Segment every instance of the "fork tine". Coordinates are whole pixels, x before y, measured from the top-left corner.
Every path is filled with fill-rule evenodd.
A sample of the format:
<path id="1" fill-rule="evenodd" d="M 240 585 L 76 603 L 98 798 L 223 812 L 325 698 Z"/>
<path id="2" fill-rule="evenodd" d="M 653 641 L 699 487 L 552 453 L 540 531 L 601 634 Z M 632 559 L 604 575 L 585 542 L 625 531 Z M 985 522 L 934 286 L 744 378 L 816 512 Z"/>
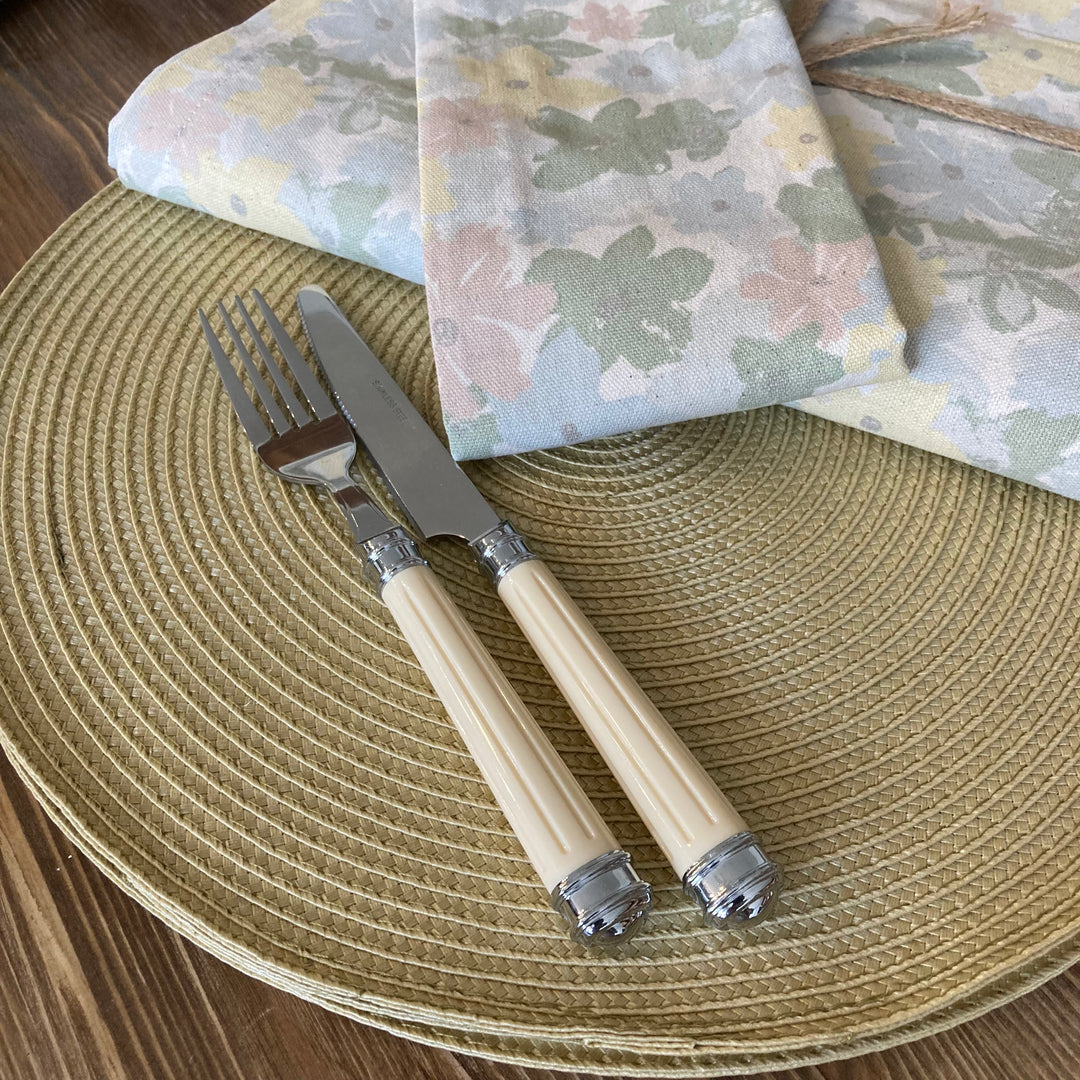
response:
<path id="1" fill-rule="evenodd" d="M 251 442 L 257 447 L 269 441 L 271 435 L 244 389 L 240 379 L 230 362 L 218 338 L 212 329 L 204 311 L 200 308 L 198 312 L 205 337 L 225 388 L 235 412 Z"/>
<path id="2" fill-rule="evenodd" d="M 235 295 L 234 299 L 240 313 L 274 383 L 297 424 L 302 425 L 310 421 L 310 416 L 296 396 L 255 325 L 240 295 Z"/>
<path id="3" fill-rule="evenodd" d="M 258 290 L 252 288 L 252 293 L 279 347 L 300 387 L 319 419 L 326 419 L 335 415 L 337 411 L 320 385 L 316 376 L 304 359 L 264 298 Z"/>
<path id="4" fill-rule="evenodd" d="M 218 302 L 217 309 L 236 348 L 245 369 L 277 432 L 281 435 L 291 429 L 291 424 L 278 405 L 249 352 L 243 339 L 231 319 L 223 303 Z"/>

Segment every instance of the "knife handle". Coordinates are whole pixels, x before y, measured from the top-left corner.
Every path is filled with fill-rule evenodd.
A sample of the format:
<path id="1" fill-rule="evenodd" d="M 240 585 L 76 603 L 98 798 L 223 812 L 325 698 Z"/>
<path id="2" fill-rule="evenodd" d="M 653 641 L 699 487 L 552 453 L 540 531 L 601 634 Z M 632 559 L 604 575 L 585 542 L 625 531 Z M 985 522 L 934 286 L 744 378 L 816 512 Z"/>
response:
<path id="1" fill-rule="evenodd" d="M 381 596 L 470 751 L 559 912 L 571 923 L 573 938 L 584 944 L 608 944 L 629 938 L 641 925 L 651 904 L 650 887 L 638 877 L 603 820 L 469 624 L 404 533 L 394 529 L 393 544 L 381 548 L 409 546 L 415 554 L 393 573 L 386 573 L 386 559 L 367 553 L 382 581 Z"/>
<path id="2" fill-rule="evenodd" d="M 474 545 L 484 566 L 493 574 L 501 597 L 682 881 L 686 890 L 700 905 L 707 920 L 714 925 L 759 918 L 769 910 L 780 888 L 780 869 L 765 857 L 745 822 L 547 567 L 527 549 L 520 537 L 505 522 L 500 536 L 484 544 L 484 537 Z M 499 565 L 499 547 L 505 559 Z"/>

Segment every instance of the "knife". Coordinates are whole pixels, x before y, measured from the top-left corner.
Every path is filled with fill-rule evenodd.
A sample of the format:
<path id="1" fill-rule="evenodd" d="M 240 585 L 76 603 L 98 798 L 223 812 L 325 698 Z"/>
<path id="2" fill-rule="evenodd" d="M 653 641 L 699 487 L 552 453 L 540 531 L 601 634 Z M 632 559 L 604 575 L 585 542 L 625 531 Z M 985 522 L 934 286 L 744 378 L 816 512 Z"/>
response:
<path id="1" fill-rule="evenodd" d="M 464 540 L 493 581 L 497 591 L 681 879 L 686 893 L 699 904 L 707 924 L 719 926 L 762 918 L 772 909 L 783 879 L 779 867 L 769 860 L 745 822 L 546 566 L 511 524 L 495 513 L 327 293 L 314 284 L 300 289 L 297 302 L 305 332 L 336 399 L 394 498 L 422 538 L 451 537 Z"/>

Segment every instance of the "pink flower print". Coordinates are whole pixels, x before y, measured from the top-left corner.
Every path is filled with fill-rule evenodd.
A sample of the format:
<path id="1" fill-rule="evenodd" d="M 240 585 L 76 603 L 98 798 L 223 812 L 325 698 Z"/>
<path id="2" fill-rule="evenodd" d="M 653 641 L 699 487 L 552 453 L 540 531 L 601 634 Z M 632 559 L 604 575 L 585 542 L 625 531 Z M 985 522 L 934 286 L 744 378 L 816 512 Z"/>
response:
<path id="1" fill-rule="evenodd" d="M 633 14 L 622 4 L 609 8 L 599 3 L 589 2 L 584 7 L 582 17 L 570 21 L 568 25 L 572 29 L 586 34 L 589 42 L 594 43 L 608 38 L 623 41 L 629 41 L 635 38 L 645 18 L 644 14 Z"/>
<path id="2" fill-rule="evenodd" d="M 741 297 L 771 302 L 770 328 L 783 338 L 799 327 L 815 322 L 822 327 L 822 340 L 827 343 L 835 341 L 844 335 L 842 315 L 864 305 L 867 300 L 858 287 L 869 265 L 874 249 L 872 240 L 868 237 L 850 243 L 817 245 L 808 250 L 787 236 L 772 242 L 773 270 L 754 274 L 743 280 L 740 287 Z"/>
<path id="3" fill-rule="evenodd" d="M 438 374 L 439 394 L 444 415 L 452 420 L 465 421 L 475 420 L 481 414 L 481 403 L 479 397 L 471 392 L 468 383 L 457 370 L 448 370 L 445 366 L 440 368 Z"/>
<path id="4" fill-rule="evenodd" d="M 140 149 L 153 153 L 168 151 L 173 164 L 181 173 L 192 174 L 198 172 L 198 159 L 201 152 L 215 148 L 218 141 L 217 137 L 228 128 L 230 119 L 224 112 L 219 101 L 210 93 L 191 99 L 180 90 L 171 89 L 149 94 L 139 115 L 136 139 Z"/>
<path id="5" fill-rule="evenodd" d="M 463 153 L 469 150 L 494 145 L 496 136 L 493 124 L 500 118 L 500 110 L 495 106 L 482 104 L 475 98 L 455 100 L 439 98 L 425 105 L 420 123 L 421 157 L 439 158 L 445 152 Z"/>
<path id="6" fill-rule="evenodd" d="M 472 419 L 479 413 L 478 403 L 468 389 L 471 385 L 503 400 L 512 400 L 530 386 L 529 374 L 522 369 L 522 350 L 512 330 L 537 330 L 555 310 L 556 292 L 548 284 L 525 284 L 515 281 L 507 251 L 497 229 L 472 223 L 448 238 L 434 237 L 424 245 L 425 275 L 433 346 L 440 366 L 444 411 L 453 418 Z"/>

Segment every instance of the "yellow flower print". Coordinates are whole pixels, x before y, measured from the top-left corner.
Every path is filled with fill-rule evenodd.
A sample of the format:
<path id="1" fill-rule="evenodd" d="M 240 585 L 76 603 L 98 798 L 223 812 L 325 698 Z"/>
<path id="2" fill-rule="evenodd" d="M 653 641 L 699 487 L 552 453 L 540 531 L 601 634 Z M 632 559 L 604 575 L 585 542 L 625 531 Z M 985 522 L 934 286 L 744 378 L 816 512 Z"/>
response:
<path id="1" fill-rule="evenodd" d="M 904 329 L 893 307 L 889 305 L 881 323 L 864 323 L 856 325 L 848 333 L 848 347 L 843 360 L 844 371 L 848 374 L 861 374 L 869 370 L 873 361 L 873 353 L 888 352 L 888 357 L 880 361 L 881 365 L 879 377 L 885 379 L 903 376 L 907 370 L 903 362 L 903 350 L 901 346 L 903 339 Z"/>
<path id="2" fill-rule="evenodd" d="M 1075 5 L 1075 0 L 1001 0 L 1000 9 L 1007 13 L 1032 14 L 1038 14 L 1049 23 L 1057 23 L 1064 19 L 1073 9 Z"/>
<path id="3" fill-rule="evenodd" d="M 829 130 L 834 137 L 837 155 L 849 186 L 854 194 L 860 197 L 867 197 L 874 189 L 868 179 L 868 173 L 880 163 L 874 152 L 877 146 L 894 145 L 893 139 L 876 131 L 856 128 L 848 115 L 835 115 L 827 118 Z"/>
<path id="4" fill-rule="evenodd" d="M 988 54 L 988 58 L 977 65 L 976 73 L 983 86 L 996 97 L 1006 97 L 1014 93 L 1024 93 L 1034 90 L 1044 75 L 1051 76 L 1071 85 L 1080 85 L 1080 43 L 1021 35 L 1006 29 L 990 35 L 976 35 L 973 40 L 974 47 Z"/>
<path id="5" fill-rule="evenodd" d="M 438 159 L 423 156 L 419 160 L 421 207 L 422 214 L 426 217 L 437 215 L 454 209 L 457 204 L 445 184 L 451 175 Z"/>
<path id="6" fill-rule="evenodd" d="M 610 100 L 618 96 L 619 91 L 588 80 L 555 77 L 550 74 L 552 59 L 531 46 L 518 46 L 500 54 L 492 61 L 464 58 L 458 60 L 458 68 L 463 77 L 482 87 L 477 98 L 481 104 L 497 106 L 505 116 L 526 119 L 536 116 L 542 106 L 552 106 L 569 111 L 579 111 Z"/>
<path id="7" fill-rule="evenodd" d="M 194 77 L 193 71 L 202 70 L 206 71 L 220 69 L 221 65 L 220 58 L 236 45 L 236 38 L 230 31 L 217 35 L 186 50 L 161 67 L 150 79 L 144 88 L 144 92 L 149 93 L 169 89 L 179 89 L 188 85 Z"/>
<path id="8" fill-rule="evenodd" d="M 812 103 L 793 110 L 775 102 L 770 111 L 769 119 L 778 129 L 764 139 L 764 145 L 784 151 L 784 167 L 791 172 L 803 172 L 818 158 L 832 159 L 833 155 L 832 139 L 817 107 Z"/>
<path id="9" fill-rule="evenodd" d="M 947 287 L 943 279 L 943 272 L 946 268 L 946 258 L 938 256 L 921 260 L 914 245 L 899 237 L 887 236 L 875 238 L 889 291 L 903 324 L 910 330 L 922 326 L 929 319 L 932 309 L 933 297 L 946 295 Z"/>
<path id="10" fill-rule="evenodd" d="M 320 247 L 321 243 L 295 213 L 277 200 L 281 189 L 293 170 L 291 165 L 261 157 L 246 157 L 229 169 L 211 150 L 199 155 L 197 175 L 185 176 L 187 196 L 194 205 L 215 216 L 312 247 Z"/>
<path id="11" fill-rule="evenodd" d="M 216 70 L 221 68 L 220 58 L 237 44 L 236 36 L 230 32 L 224 32 L 191 47 L 183 52 L 178 58 L 187 67 L 200 70 Z"/>
<path id="12" fill-rule="evenodd" d="M 315 105 L 317 97 L 315 88 L 307 84 L 305 77 L 296 69 L 291 67 L 273 66 L 263 69 L 259 74 L 261 89 L 257 91 L 239 92 L 231 96 L 224 104 L 225 111 L 235 115 L 256 117 L 265 132 L 289 122 Z"/>
<path id="13" fill-rule="evenodd" d="M 270 4 L 265 10 L 276 29 L 284 33 L 299 35 L 305 32 L 309 20 L 323 14 L 324 0 L 280 0 Z"/>
<path id="14" fill-rule="evenodd" d="M 177 63 L 167 63 L 149 79 L 144 88 L 147 94 L 172 89 L 182 89 L 191 83 L 194 77 L 192 72 L 181 64 Z"/>
<path id="15" fill-rule="evenodd" d="M 929 384 L 908 378 L 865 388 L 855 388 L 801 400 L 797 404 L 803 411 L 900 441 L 964 462 L 969 462 L 967 455 L 947 437 L 931 427 L 947 404 L 952 383 Z"/>

